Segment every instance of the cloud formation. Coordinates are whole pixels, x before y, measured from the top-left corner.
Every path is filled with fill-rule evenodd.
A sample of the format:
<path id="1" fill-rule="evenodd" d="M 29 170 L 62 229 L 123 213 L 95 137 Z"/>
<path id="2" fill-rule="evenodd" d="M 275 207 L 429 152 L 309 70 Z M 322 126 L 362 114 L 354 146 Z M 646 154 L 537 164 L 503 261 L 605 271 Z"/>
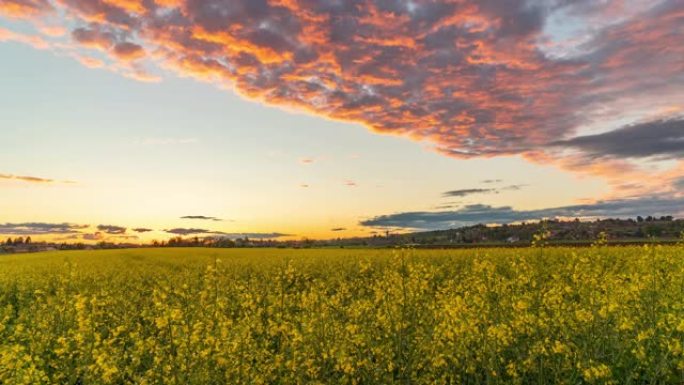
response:
<path id="1" fill-rule="evenodd" d="M 462 189 L 447 191 L 442 194 L 443 197 L 463 197 L 471 195 L 484 194 L 492 193 L 497 194 L 503 191 L 515 191 L 519 190 L 526 185 L 511 185 L 507 186 L 498 188 L 478 188 Z"/>
<path id="2" fill-rule="evenodd" d="M 125 227 L 109 225 L 98 225 L 97 228 L 98 230 L 107 234 L 114 235 L 126 234 L 127 228 Z"/>
<path id="3" fill-rule="evenodd" d="M 638 120 L 660 132 L 667 131 L 664 121 L 672 122 L 684 112 L 683 45 L 676 43 L 684 39 L 684 3 L 676 0 L 632 1 L 547 0 L 543 1 L 426 0 L 422 1 L 384 0 L 317 1 L 305 0 L 176 0 L 172 1 L 112 0 L 10 0 L 2 3 L 1 14 L 35 20 L 62 14 L 76 26 L 70 36 L 76 44 L 103 51 L 129 76 L 143 80 L 157 80 L 144 69 L 143 62 L 190 77 L 231 86 L 244 97 L 335 119 L 361 123 L 378 132 L 430 141 L 440 153 L 461 158 L 521 155 L 534 162 L 553 162 L 564 168 L 610 177 L 615 171 L 640 167 L 631 160 L 653 151 L 677 158 L 681 155 L 643 128 L 640 132 L 647 136 L 648 149 L 623 150 L 607 143 L 612 137 L 624 142 L 638 130 L 626 122 Z M 599 166 L 583 160 L 602 154 L 618 159 L 614 163 Z M 592 130 L 610 133 L 593 135 Z"/>
<path id="4" fill-rule="evenodd" d="M 470 195 L 486 193 L 494 192 L 496 189 L 475 188 L 470 189 L 463 189 L 447 191 L 442 194 L 445 197 L 462 197 Z"/>
<path id="5" fill-rule="evenodd" d="M 390 227 L 426 230 L 444 229 L 476 224 L 499 224 L 530 220 L 537 220 L 560 217 L 634 217 L 638 215 L 684 215 L 684 197 L 656 196 L 628 199 L 618 199 L 601 201 L 594 203 L 564 206 L 534 210 L 517 210 L 508 206 L 496 207 L 480 204 L 464 206 L 456 210 L 427 212 L 406 212 L 379 216 L 361 222 L 362 226 L 377 227 Z"/>
<path id="6" fill-rule="evenodd" d="M 0 4 L 0 14 L 2 14 L 12 18 L 25 18 L 39 15 L 53 9 L 49 1 L 45 0 L 4 0 Z"/>
<path id="7" fill-rule="evenodd" d="M 7 235 L 41 235 L 64 234 L 75 234 L 88 227 L 87 225 L 83 225 L 66 223 L 53 223 L 31 222 L 29 223 L 10 223 L 0 224 L 0 234 Z"/>
<path id="8" fill-rule="evenodd" d="M 138 227 L 140 228 L 135 228 L 131 229 L 135 232 L 140 233 L 145 233 L 154 231 L 153 229 Z"/>
<path id="9" fill-rule="evenodd" d="M 166 233 L 183 236 L 196 235 L 213 235 L 225 238 L 233 239 L 242 238 L 265 239 L 271 239 L 288 236 L 291 234 L 277 233 L 279 232 L 265 233 L 254 232 L 238 233 L 229 233 L 218 231 L 214 231 L 206 229 L 192 228 L 173 228 L 175 229 L 164 230 Z"/>
<path id="10" fill-rule="evenodd" d="M 184 216 L 180 218 L 183 219 L 202 220 L 213 221 L 223 221 L 222 219 L 214 217 L 199 215 L 191 215 L 189 216 Z"/>
<path id="11" fill-rule="evenodd" d="M 18 175 L 6 174 L 0 174 L 0 179 L 10 180 L 14 180 L 24 182 L 42 184 L 62 183 L 66 183 L 70 184 L 75 182 L 69 181 L 58 181 L 51 179 L 33 176 Z"/>
<path id="12" fill-rule="evenodd" d="M 189 235 L 212 234 L 220 234 L 220 232 L 216 232 L 209 230 L 205 229 L 193 228 L 174 228 L 172 229 L 164 230 L 166 233 L 185 236 Z"/>
<path id="13" fill-rule="evenodd" d="M 95 232 L 93 233 L 85 233 L 81 235 L 81 239 L 88 241 L 101 241 L 105 239 L 105 235 L 101 232 Z"/>
<path id="14" fill-rule="evenodd" d="M 575 148 L 580 150 L 587 156 L 595 159 L 607 157 L 624 158 L 638 158 L 653 157 L 675 159 L 681 158 L 684 153 L 684 118 L 678 119 L 660 120 L 631 125 L 612 131 L 594 135 L 579 136 L 568 140 L 556 141 L 551 144 L 558 146 Z"/>

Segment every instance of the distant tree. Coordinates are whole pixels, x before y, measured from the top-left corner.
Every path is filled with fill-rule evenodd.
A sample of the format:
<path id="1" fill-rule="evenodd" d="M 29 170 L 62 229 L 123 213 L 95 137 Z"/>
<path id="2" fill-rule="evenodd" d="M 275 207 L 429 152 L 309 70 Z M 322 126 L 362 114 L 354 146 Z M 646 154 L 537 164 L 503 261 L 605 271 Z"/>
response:
<path id="1" fill-rule="evenodd" d="M 656 237 L 661 236 L 662 232 L 662 229 L 656 225 L 649 225 L 644 228 L 644 230 L 645 234 L 650 237 Z"/>
<path id="2" fill-rule="evenodd" d="M 29 236 L 25 239 L 24 243 L 27 244 L 31 244 L 32 240 L 30 236 Z"/>
<path id="3" fill-rule="evenodd" d="M 19 237 L 14 240 L 14 245 L 20 245 L 24 243 L 23 237 Z"/>
<path id="4" fill-rule="evenodd" d="M 13 244 L 13 240 L 9 237 L 8 237 L 5 243 L 5 245 L 10 246 L 14 245 Z"/>
<path id="5" fill-rule="evenodd" d="M 637 216 L 637 222 L 642 223 L 640 222 L 644 222 L 644 218 L 641 216 Z"/>

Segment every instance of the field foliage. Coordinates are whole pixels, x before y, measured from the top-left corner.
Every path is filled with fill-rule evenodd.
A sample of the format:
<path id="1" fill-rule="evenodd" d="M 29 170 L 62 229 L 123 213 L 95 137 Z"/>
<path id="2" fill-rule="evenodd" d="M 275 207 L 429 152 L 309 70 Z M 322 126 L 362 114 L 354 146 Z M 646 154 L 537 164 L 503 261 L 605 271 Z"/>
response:
<path id="1" fill-rule="evenodd" d="M 449 250 L 387 250 L 151 249 L 69 252 L 0 256 L 0 384 L 552 384 L 684 384 L 684 246 L 611 247 L 597 246 L 583 249 L 557 248 Z"/>

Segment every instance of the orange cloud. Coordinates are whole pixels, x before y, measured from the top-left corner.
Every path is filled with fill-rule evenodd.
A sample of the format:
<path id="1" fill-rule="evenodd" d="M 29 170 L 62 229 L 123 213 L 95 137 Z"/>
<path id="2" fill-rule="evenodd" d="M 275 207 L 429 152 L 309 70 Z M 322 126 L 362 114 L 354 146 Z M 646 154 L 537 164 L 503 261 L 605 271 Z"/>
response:
<path id="1" fill-rule="evenodd" d="M 34 17 L 52 10 L 52 7 L 47 0 L 3 0 L 0 4 L 0 14 L 12 18 L 17 18 L 21 19 Z"/>
<path id="2" fill-rule="evenodd" d="M 29 45 L 36 49 L 47 49 L 51 46 L 49 42 L 39 36 L 19 33 L 0 27 L 0 42 L 8 41 L 12 41 L 17 42 L 24 44 Z"/>
<path id="3" fill-rule="evenodd" d="M 669 119 L 679 112 L 671 107 L 684 105 L 683 46 L 675 43 L 684 40 L 684 2 L 671 0 L 633 5 L 620 0 L 597 2 L 534 2 L 515 0 L 503 2 L 474 0 L 314 2 L 303 0 L 276 0 L 267 2 L 207 0 L 55 0 L 57 8 L 81 25 L 71 33 L 76 42 L 106 51 L 118 65 L 130 70 L 120 72 L 146 82 L 159 80 L 131 63 L 148 59 L 179 74 L 230 87 L 244 97 L 289 109 L 301 110 L 327 118 L 360 123 L 375 131 L 433 143 L 439 153 L 460 158 L 520 155 L 529 160 L 606 178 L 617 186 L 616 172 L 637 177 L 646 172 L 639 159 L 614 153 L 602 156 L 600 162 L 592 162 L 586 148 L 562 148 L 553 143 L 573 138 L 586 127 L 619 130 L 625 123 L 656 112 Z M 567 14 L 597 27 L 585 36 L 557 37 L 567 33 L 555 20 Z M 3 13 L 29 17 L 50 4 L 35 0 L 9 0 Z"/>
<path id="4" fill-rule="evenodd" d="M 95 58 L 87 56 L 86 56 L 77 55 L 73 57 L 83 65 L 89 68 L 102 68 L 106 65 L 105 64 L 102 60 Z"/>
<path id="5" fill-rule="evenodd" d="M 120 59 L 120 60 L 129 61 L 137 60 L 145 56 L 145 50 L 139 45 L 133 43 L 127 42 L 123 42 L 115 45 L 112 50 L 113 55 Z"/>

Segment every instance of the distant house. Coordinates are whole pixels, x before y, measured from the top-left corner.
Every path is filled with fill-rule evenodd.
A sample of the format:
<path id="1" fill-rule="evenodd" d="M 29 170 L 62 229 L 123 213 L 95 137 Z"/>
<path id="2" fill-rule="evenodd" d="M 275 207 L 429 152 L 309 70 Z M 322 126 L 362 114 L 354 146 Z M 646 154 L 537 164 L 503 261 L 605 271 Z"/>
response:
<path id="1" fill-rule="evenodd" d="M 511 236 L 506 239 L 506 242 L 511 243 L 515 243 L 520 241 L 520 238 L 517 236 Z"/>

